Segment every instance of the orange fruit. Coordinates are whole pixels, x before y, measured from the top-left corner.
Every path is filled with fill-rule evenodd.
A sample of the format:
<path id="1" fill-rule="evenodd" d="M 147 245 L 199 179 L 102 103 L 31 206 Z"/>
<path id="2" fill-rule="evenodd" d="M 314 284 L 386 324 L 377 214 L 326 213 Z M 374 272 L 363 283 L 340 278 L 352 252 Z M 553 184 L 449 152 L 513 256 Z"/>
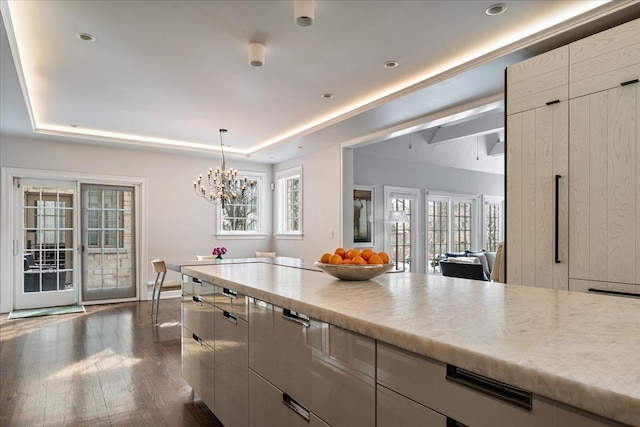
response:
<path id="1" fill-rule="evenodd" d="M 353 263 L 351 259 L 345 259 L 342 264 L 344 265 L 347 264 L 351 264 Z"/>
<path id="2" fill-rule="evenodd" d="M 366 265 L 367 263 L 368 262 L 361 257 L 361 256 L 357 256 L 352 259 L 352 263 L 358 265 Z"/>
<path id="3" fill-rule="evenodd" d="M 373 254 L 375 255 L 370 256 L 368 260 L 368 263 L 371 264 L 383 264 L 383 259 L 377 254 Z"/>
<path id="4" fill-rule="evenodd" d="M 343 260 L 341 256 L 336 254 L 332 255 L 331 255 L 329 260 L 329 264 L 339 265 L 343 263 Z"/>
<path id="5" fill-rule="evenodd" d="M 335 254 L 339 255 L 342 258 L 344 258 L 346 253 L 345 249 L 340 247 L 335 250 L 334 253 Z"/>
<path id="6" fill-rule="evenodd" d="M 325 263 L 329 263 L 329 260 L 332 255 L 328 253 L 324 253 L 326 254 L 323 254 L 320 260 L 320 262 Z"/>
<path id="7" fill-rule="evenodd" d="M 382 260 L 382 263 L 389 263 L 389 255 L 385 252 L 379 252 L 378 255 Z"/>
<path id="8" fill-rule="evenodd" d="M 363 250 L 362 251 L 361 256 L 366 260 L 368 260 L 370 256 L 374 255 L 376 253 L 372 251 L 374 250 L 367 248 Z"/>
<path id="9" fill-rule="evenodd" d="M 346 255 L 345 258 L 350 259 L 354 259 L 355 257 L 359 257 L 361 254 L 360 250 L 354 248 L 354 249 L 349 250 Z"/>

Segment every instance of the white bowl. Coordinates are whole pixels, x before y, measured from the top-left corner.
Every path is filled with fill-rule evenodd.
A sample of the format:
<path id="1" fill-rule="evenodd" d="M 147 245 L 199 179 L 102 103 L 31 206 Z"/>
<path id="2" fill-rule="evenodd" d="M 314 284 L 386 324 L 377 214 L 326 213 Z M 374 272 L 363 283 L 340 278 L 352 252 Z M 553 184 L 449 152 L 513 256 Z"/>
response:
<path id="1" fill-rule="evenodd" d="M 388 271 L 393 268 L 394 264 L 381 264 L 353 265 L 349 264 L 343 265 L 337 265 L 319 262 L 315 262 L 315 265 L 321 270 L 341 280 L 360 281 L 368 280 L 378 276 Z"/>

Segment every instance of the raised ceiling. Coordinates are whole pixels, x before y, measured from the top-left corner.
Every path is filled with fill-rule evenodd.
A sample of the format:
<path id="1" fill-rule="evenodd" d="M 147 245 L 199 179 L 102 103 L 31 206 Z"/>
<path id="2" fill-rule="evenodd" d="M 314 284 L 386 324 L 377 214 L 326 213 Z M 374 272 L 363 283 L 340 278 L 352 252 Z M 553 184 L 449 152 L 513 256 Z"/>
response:
<path id="1" fill-rule="evenodd" d="M 452 107 L 499 94 L 506 57 L 526 46 L 638 2 L 634 1 L 507 1 L 507 12 L 494 17 L 484 13 L 492 1 L 315 1 L 315 21 L 309 28 L 295 25 L 293 1 L 4 1 L 0 4 L 8 40 L 2 40 L 3 73 L 13 58 L 31 127 L 25 130 L 18 120 L 6 120 L 15 104 L 3 99 L 2 133 L 13 134 L 36 133 L 98 142 L 217 154 L 219 128 L 230 129 L 224 140 L 228 151 L 272 164 L 300 154 L 300 147 L 355 141 L 386 130 L 388 136 L 408 122 Z M 248 44 L 256 41 L 266 45 L 266 64 L 259 68 L 248 65 Z M 93 43 L 80 40 L 76 34 L 85 32 L 95 37 Z M 391 59 L 400 65 L 389 70 L 382 65 Z M 328 101 L 320 96 L 329 92 L 335 96 Z"/>

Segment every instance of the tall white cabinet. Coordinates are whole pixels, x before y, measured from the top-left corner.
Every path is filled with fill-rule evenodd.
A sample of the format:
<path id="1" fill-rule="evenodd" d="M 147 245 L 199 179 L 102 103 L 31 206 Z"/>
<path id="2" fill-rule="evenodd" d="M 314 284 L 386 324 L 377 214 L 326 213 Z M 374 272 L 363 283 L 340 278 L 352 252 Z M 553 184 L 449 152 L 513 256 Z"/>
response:
<path id="1" fill-rule="evenodd" d="M 635 20 L 507 68 L 507 283 L 585 291 L 640 294 L 640 165 L 640 20 Z"/>

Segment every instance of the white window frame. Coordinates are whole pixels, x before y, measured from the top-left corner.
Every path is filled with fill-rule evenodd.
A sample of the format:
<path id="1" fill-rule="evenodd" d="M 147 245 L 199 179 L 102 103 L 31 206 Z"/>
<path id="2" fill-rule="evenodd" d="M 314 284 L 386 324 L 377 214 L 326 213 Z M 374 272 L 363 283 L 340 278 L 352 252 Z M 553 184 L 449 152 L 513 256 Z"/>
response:
<path id="1" fill-rule="evenodd" d="M 303 236 L 303 170 L 302 166 L 298 166 L 292 168 L 280 171 L 276 173 L 276 192 L 275 196 L 276 204 L 276 239 L 292 239 L 301 240 Z M 298 177 L 299 181 L 299 217 L 298 222 L 299 226 L 297 231 L 292 231 L 286 230 L 287 219 L 286 216 L 288 200 L 286 190 L 287 180 Z"/>
<path id="2" fill-rule="evenodd" d="M 484 209 L 479 210 L 480 206 L 485 207 L 481 203 L 482 197 L 478 195 L 431 191 L 427 191 L 425 201 L 425 217 L 426 221 L 425 230 L 425 237 L 424 241 L 426 249 L 426 255 L 425 259 L 428 261 L 430 256 L 428 240 L 429 232 L 427 214 L 428 216 L 429 201 L 448 202 L 448 223 L 447 252 L 453 251 L 453 205 L 457 202 L 471 202 L 472 206 L 471 221 L 472 219 L 471 250 L 482 249 L 478 246 L 484 245 Z"/>
<path id="3" fill-rule="evenodd" d="M 482 195 L 482 213 L 481 211 L 482 218 L 482 243 L 484 248 L 487 236 L 486 229 L 485 204 L 496 204 L 501 206 L 501 216 L 499 238 L 499 242 L 504 242 L 505 218 L 505 210 L 504 197 L 496 196 Z"/>
<path id="4" fill-rule="evenodd" d="M 216 237 L 221 240 L 227 239 L 231 240 L 235 239 L 239 240 L 244 239 L 266 239 L 268 236 L 264 231 L 265 220 L 267 204 L 265 183 L 266 181 L 266 173 L 249 171 L 238 171 L 238 176 L 246 177 L 250 180 L 255 180 L 258 193 L 257 206 L 258 213 L 257 226 L 257 230 L 253 231 L 225 231 L 222 226 L 223 218 L 221 202 L 217 206 Z"/>
<path id="5" fill-rule="evenodd" d="M 383 216 L 383 221 L 386 221 L 387 216 L 391 208 L 390 203 L 392 198 L 412 199 L 410 224 L 411 252 L 409 265 L 412 272 L 420 272 L 422 267 L 418 263 L 421 258 L 422 245 L 418 243 L 418 231 L 420 224 L 420 205 L 421 191 L 419 188 L 401 187 L 389 186 L 385 185 L 383 188 L 384 195 Z M 391 224 L 384 222 L 384 249 L 388 254 L 392 254 L 390 237 L 391 229 Z"/>

